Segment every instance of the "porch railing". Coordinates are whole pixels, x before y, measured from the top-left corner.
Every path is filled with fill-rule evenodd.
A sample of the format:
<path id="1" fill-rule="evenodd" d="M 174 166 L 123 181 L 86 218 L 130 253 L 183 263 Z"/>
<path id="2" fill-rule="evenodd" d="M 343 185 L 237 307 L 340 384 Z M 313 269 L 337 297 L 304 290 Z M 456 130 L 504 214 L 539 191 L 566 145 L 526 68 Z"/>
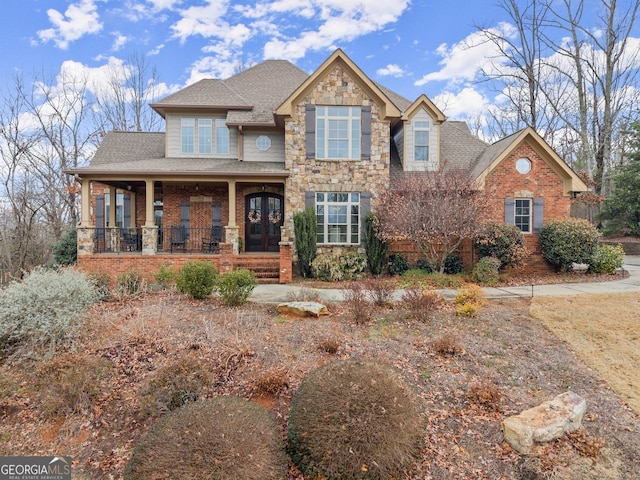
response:
<path id="1" fill-rule="evenodd" d="M 94 229 L 94 253 L 115 253 L 138 252 L 142 252 L 142 232 L 140 228 L 98 227 Z"/>

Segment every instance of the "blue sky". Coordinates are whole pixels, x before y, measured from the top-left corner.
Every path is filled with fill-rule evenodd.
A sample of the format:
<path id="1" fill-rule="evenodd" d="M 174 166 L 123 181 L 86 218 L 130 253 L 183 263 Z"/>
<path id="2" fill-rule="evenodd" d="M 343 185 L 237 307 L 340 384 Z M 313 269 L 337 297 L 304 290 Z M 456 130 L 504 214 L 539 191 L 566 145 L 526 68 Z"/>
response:
<path id="1" fill-rule="evenodd" d="M 0 22 L 0 42 L 4 46 L 0 59 L 0 85 L 6 86 L 15 70 L 22 70 L 26 79 L 34 74 L 54 79 L 62 69 L 82 71 L 99 82 L 107 65 L 121 62 L 135 52 L 147 55 L 149 63 L 157 68 L 163 92 L 168 93 L 205 77 L 226 78 L 240 65 L 249 66 L 269 58 L 286 58 L 310 73 L 337 47 L 342 48 L 371 78 L 412 100 L 424 92 L 452 118 L 470 115 L 494 100 L 477 80 L 479 70 L 494 53 L 488 45 L 478 43 L 475 33 L 478 24 L 509 32 L 506 15 L 492 0 L 298 0 L 257 1 L 229 0 L 4 0 L 4 13 Z M 588 18 L 593 18 L 598 0 L 586 0 Z"/>

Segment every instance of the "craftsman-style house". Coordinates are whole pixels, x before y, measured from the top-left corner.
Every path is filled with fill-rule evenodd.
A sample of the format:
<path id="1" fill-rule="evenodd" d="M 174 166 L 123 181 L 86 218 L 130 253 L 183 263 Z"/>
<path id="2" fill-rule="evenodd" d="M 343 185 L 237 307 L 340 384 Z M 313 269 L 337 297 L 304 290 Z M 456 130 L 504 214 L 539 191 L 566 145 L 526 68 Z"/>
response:
<path id="1" fill-rule="evenodd" d="M 389 188 L 395 174 L 439 169 L 444 163 L 468 169 L 482 187 L 491 186 L 494 219 L 516 224 L 526 233 L 528 246 L 535 251 L 538 240 L 535 233 L 544 220 L 569 215 L 571 196 L 588 188 L 534 130 L 528 128 L 490 145 L 475 138 L 464 123 L 449 121 L 424 94 L 412 102 L 374 82 L 342 50 L 337 50 L 310 75 L 285 60 L 268 60 L 225 80 L 210 79 L 197 82 L 151 106 L 166 121 L 165 133 L 108 132 L 89 166 L 70 170 L 82 184 L 82 216 L 78 231 L 78 261 L 81 268 L 118 274 L 131 268 L 150 276 L 163 265 L 179 267 L 189 260 L 205 258 L 215 262 L 221 271 L 236 268 L 251 268 L 263 277 L 286 283 L 292 280 L 293 214 L 309 206 L 316 210 L 319 252 L 362 248 L 364 217 L 373 209 L 381 192 Z"/>

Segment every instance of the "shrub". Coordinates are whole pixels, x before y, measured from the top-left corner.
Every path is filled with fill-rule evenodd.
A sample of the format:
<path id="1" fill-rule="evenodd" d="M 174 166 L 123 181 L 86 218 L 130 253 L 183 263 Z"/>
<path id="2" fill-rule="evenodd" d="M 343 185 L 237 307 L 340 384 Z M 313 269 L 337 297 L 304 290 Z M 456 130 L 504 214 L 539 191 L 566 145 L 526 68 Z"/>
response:
<path id="1" fill-rule="evenodd" d="M 218 278 L 218 272 L 217 268 L 213 263 L 202 261 L 193 261 L 185 264 L 176 277 L 176 286 L 179 292 L 187 294 L 195 299 L 204 299 L 211 295 L 216 285 Z"/>
<path id="2" fill-rule="evenodd" d="M 169 411 L 173 411 L 186 404 L 197 401 L 212 382 L 211 373 L 195 358 L 188 356 L 184 356 L 161 368 L 146 383 L 141 390 L 140 413 L 143 417 L 156 415 Z"/>
<path id="3" fill-rule="evenodd" d="M 445 299 L 439 292 L 432 290 L 419 287 L 410 287 L 405 290 L 401 297 L 402 305 L 414 319 L 423 322 L 428 322 L 432 317 L 435 312 L 441 310 L 445 305 Z"/>
<path id="4" fill-rule="evenodd" d="M 364 232 L 365 238 L 365 247 L 368 265 L 370 270 L 373 275 L 380 275 L 383 269 L 388 253 L 388 247 L 386 242 L 379 237 L 376 225 L 377 219 L 374 213 L 369 213 L 365 218 L 365 228 Z"/>
<path id="5" fill-rule="evenodd" d="M 378 479 L 400 478 L 419 454 L 423 435 L 423 424 L 419 399 L 410 389 L 407 383 L 393 367 L 378 363 L 352 360 L 330 362 L 311 372 L 302 382 L 292 402 L 289 422 L 288 437 L 291 457 L 307 478 L 350 479 Z"/>
<path id="6" fill-rule="evenodd" d="M 73 265 L 77 260 L 77 232 L 75 226 L 67 231 L 53 248 L 54 262 L 58 265 Z"/>
<path id="7" fill-rule="evenodd" d="M 116 279 L 116 296 L 119 298 L 124 298 L 142 293 L 146 290 L 146 283 L 139 273 L 133 270 L 129 270 L 129 271 L 119 274 Z"/>
<path id="8" fill-rule="evenodd" d="M 444 356 L 453 356 L 463 351 L 462 349 L 458 344 L 456 337 L 451 334 L 446 334 L 433 341 L 432 345 L 433 351 L 439 355 Z"/>
<path id="9" fill-rule="evenodd" d="M 459 256 L 455 255 L 451 255 L 446 258 L 444 263 L 444 267 L 443 274 L 454 275 L 461 273 L 465 269 L 462 261 Z"/>
<path id="10" fill-rule="evenodd" d="M 330 354 L 336 354 L 341 346 L 341 342 L 339 339 L 332 337 L 324 337 L 318 340 L 318 349 L 323 352 Z"/>
<path id="11" fill-rule="evenodd" d="M 266 395 L 276 395 L 286 390 L 289 386 L 289 381 L 287 369 L 280 367 L 270 367 L 259 374 L 253 381 L 253 389 L 257 394 Z"/>
<path id="12" fill-rule="evenodd" d="M 246 269 L 238 269 L 226 273 L 218 280 L 217 290 L 224 304 L 230 306 L 235 306 L 245 304 L 257 284 L 256 278 L 254 272 Z"/>
<path id="13" fill-rule="evenodd" d="M 553 266 L 558 273 L 571 270 L 573 263 L 589 263 L 596 252 L 600 235 L 598 231 L 592 224 L 585 220 L 573 218 L 551 221 L 543 225 L 540 231 L 540 243 L 543 258 Z"/>
<path id="14" fill-rule="evenodd" d="M 63 268 L 55 270 L 38 268 L 29 273 L 21 282 L 13 282 L 0 291 L 0 351 L 28 354 L 29 350 L 45 347 L 49 349 L 49 355 L 53 355 L 58 347 L 67 347 L 72 343 L 81 327 L 85 311 L 99 299 L 93 284 L 85 274 L 70 268 Z"/>
<path id="15" fill-rule="evenodd" d="M 498 411 L 500 408 L 500 404 L 503 396 L 501 391 L 492 382 L 485 380 L 477 381 L 471 384 L 468 389 L 466 394 L 468 399 L 475 404 L 490 410 Z"/>
<path id="16" fill-rule="evenodd" d="M 38 386 L 39 398 L 41 405 L 41 410 L 46 416 L 61 415 L 84 414 L 89 413 L 94 402 L 102 392 L 101 384 L 104 379 L 109 377 L 112 371 L 112 363 L 105 358 L 67 354 L 40 365 L 36 373 L 36 382 Z"/>
<path id="17" fill-rule="evenodd" d="M 595 254 L 589 263 L 589 272 L 594 273 L 601 273 L 614 274 L 617 269 L 622 267 L 625 253 L 621 243 L 615 246 L 604 244 L 598 246 Z"/>
<path id="18" fill-rule="evenodd" d="M 313 261 L 311 265 L 313 276 L 321 280 L 328 281 L 335 281 L 352 280 L 360 278 L 366 267 L 367 263 L 366 256 L 356 253 L 347 253 L 338 255 L 318 255 Z"/>
<path id="19" fill-rule="evenodd" d="M 259 405 L 239 398 L 229 397 L 219 397 L 214 399 L 187 404 L 166 416 L 154 425 L 135 447 L 122 477 L 126 480 L 149 480 L 171 478 L 226 480 L 230 479 L 255 480 L 278 480 L 286 477 L 287 461 L 281 446 L 280 433 L 269 413 Z"/>
<path id="20" fill-rule="evenodd" d="M 481 257 L 492 257 L 497 258 L 500 262 L 500 268 L 511 266 L 517 267 L 522 265 L 528 253 L 525 244 L 524 236 L 519 228 L 514 225 L 495 222 L 489 222 L 484 226 L 483 230 L 476 239 L 475 243 L 480 253 Z"/>
<path id="21" fill-rule="evenodd" d="M 406 271 L 410 269 L 410 267 L 405 257 L 400 254 L 393 254 L 389 256 L 389 272 L 393 275 L 401 275 Z"/>
<path id="22" fill-rule="evenodd" d="M 348 284 L 347 288 L 343 290 L 346 308 L 354 322 L 357 324 L 363 324 L 371 319 L 371 313 L 372 309 L 371 302 L 369 301 L 367 292 L 360 283 L 352 282 Z"/>
<path id="23" fill-rule="evenodd" d="M 309 208 L 303 211 L 295 213 L 293 217 L 294 225 L 295 246 L 297 254 L 299 271 L 303 278 L 310 277 L 312 273 L 311 264 L 316 256 L 317 250 L 316 242 L 317 240 L 317 227 L 316 216 L 313 208 Z"/>
<path id="24" fill-rule="evenodd" d="M 483 283 L 483 284 L 491 286 L 497 284 L 499 280 L 499 269 L 501 265 L 501 261 L 494 257 L 482 257 L 474 267 L 472 271 L 472 277 L 475 282 Z"/>
<path id="25" fill-rule="evenodd" d="M 163 264 L 159 268 L 158 272 L 154 276 L 159 285 L 165 288 L 167 288 L 173 283 L 175 278 L 175 273 L 172 265 L 168 266 Z"/>
<path id="26" fill-rule="evenodd" d="M 373 303 L 377 306 L 383 307 L 391 303 L 395 289 L 394 283 L 379 277 L 378 277 L 368 279 L 365 283 L 365 287 L 370 293 Z"/>
<path id="27" fill-rule="evenodd" d="M 456 305 L 456 314 L 467 317 L 475 317 L 486 303 L 486 296 L 483 291 L 479 286 L 472 284 L 466 285 L 459 291 L 454 300 L 454 304 Z"/>
<path id="28" fill-rule="evenodd" d="M 93 284 L 95 288 L 97 295 L 97 299 L 100 301 L 108 301 L 111 297 L 111 290 L 110 286 L 111 280 L 110 276 L 104 271 L 97 271 L 88 274 L 88 277 Z"/>
<path id="29" fill-rule="evenodd" d="M 428 259 L 422 258 L 416 262 L 415 268 L 423 271 L 427 273 L 433 273 L 434 271 L 433 267 L 431 263 Z"/>

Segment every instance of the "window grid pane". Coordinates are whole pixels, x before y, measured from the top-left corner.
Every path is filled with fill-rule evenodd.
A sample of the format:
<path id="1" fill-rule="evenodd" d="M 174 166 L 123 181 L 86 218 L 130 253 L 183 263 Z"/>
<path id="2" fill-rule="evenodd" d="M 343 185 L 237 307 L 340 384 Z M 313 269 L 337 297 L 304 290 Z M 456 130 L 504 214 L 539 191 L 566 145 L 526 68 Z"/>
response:
<path id="1" fill-rule="evenodd" d="M 181 129 L 182 153 L 194 153 L 195 139 L 195 119 L 181 119 Z"/>
<path id="2" fill-rule="evenodd" d="M 317 243 L 325 243 L 360 244 L 359 207 L 359 199 L 360 197 L 358 193 L 316 193 Z"/>
<path id="3" fill-rule="evenodd" d="M 360 116 L 360 107 L 340 107 L 332 106 L 326 107 L 318 106 L 316 109 L 316 157 L 321 158 L 332 159 L 347 158 L 351 159 L 360 158 Z"/>
<path id="4" fill-rule="evenodd" d="M 212 121 L 209 119 L 198 119 L 198 152 L 201 154 L 210 154 L 212 151 Z"/>
<path id="5" fill-rule="evenodd" d="M 523 232 L 530 232 L 531 218 L 531 199 L 515 199 L 515 207 L 514 224 Z"/>
<path id="6" fill-rule="evenodd" d="M 229 154 L 229 131 L 224 120 L 216 120 L 216 153 L 221 154 Z"/>

